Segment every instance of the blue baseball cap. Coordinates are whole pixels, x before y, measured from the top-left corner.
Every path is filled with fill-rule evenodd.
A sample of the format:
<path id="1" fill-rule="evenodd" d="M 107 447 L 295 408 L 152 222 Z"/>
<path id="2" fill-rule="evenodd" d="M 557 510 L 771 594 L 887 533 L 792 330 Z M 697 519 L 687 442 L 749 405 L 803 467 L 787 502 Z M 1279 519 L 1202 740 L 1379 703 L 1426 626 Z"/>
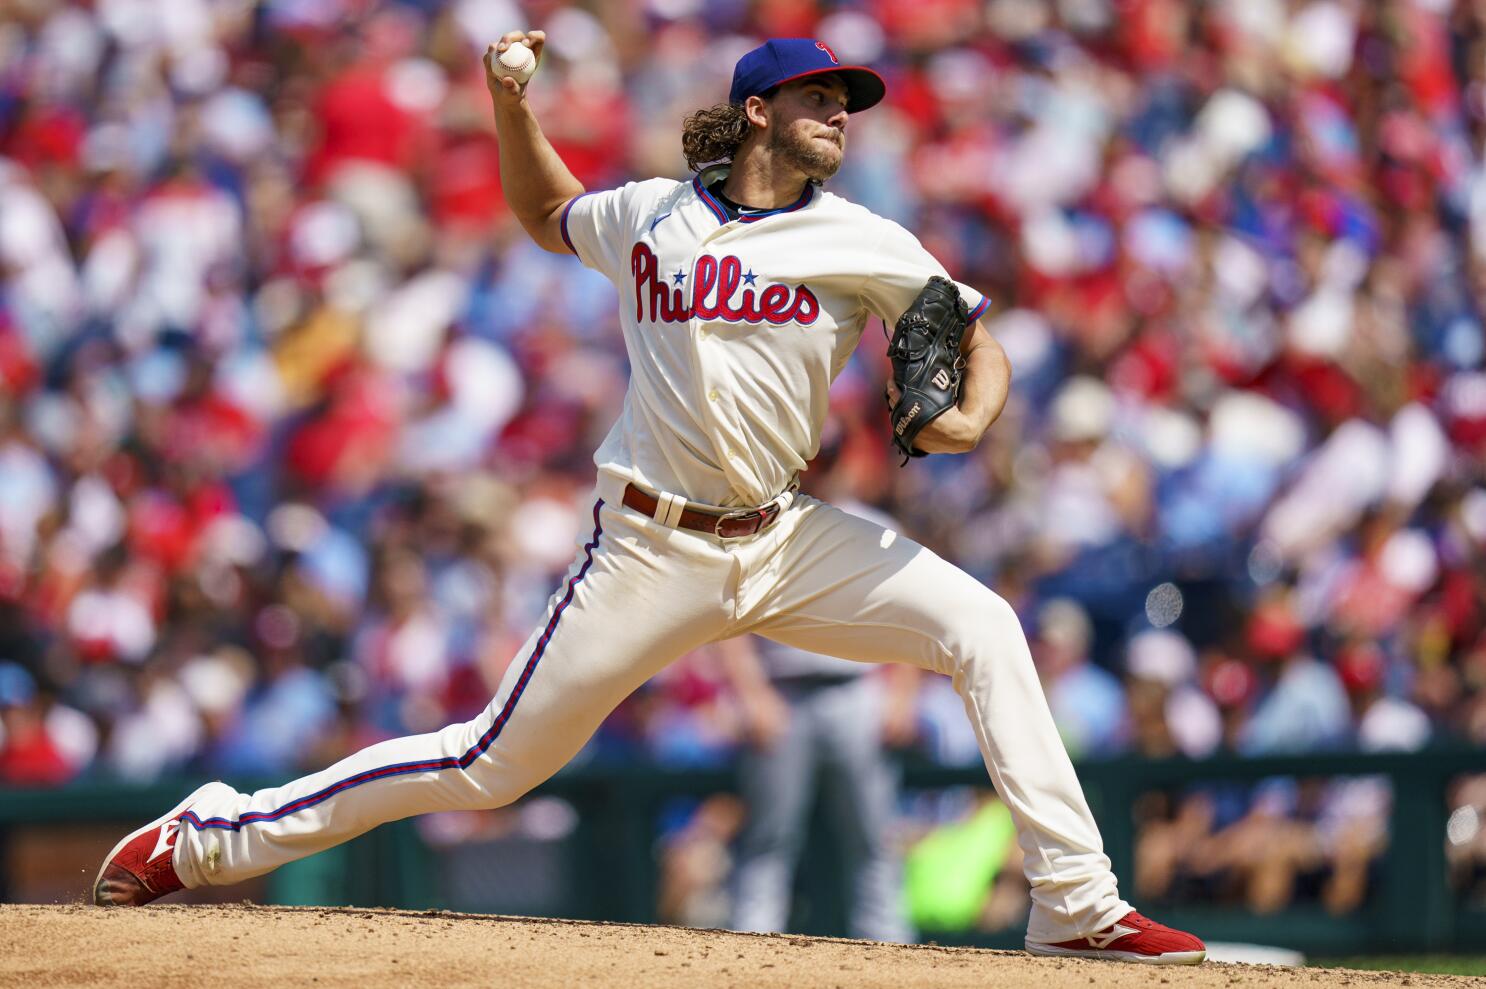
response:
<path id="1" fill-rule="evenodd" d="M 884 98 L 886 87 L 883 79 L 873 70 L 860 66 L 842 65 L 831 48 L 823 42 L 808 38 L 771 39 L 742 56 L 736 64 L 729 98 L 731 103 L 741 106 L 749 96 L 761 95 L 777 86 L 809 76 L 830 73 L 838 73 L 848 90 L 847 111 L 855 113 L 873 106 Z"/>

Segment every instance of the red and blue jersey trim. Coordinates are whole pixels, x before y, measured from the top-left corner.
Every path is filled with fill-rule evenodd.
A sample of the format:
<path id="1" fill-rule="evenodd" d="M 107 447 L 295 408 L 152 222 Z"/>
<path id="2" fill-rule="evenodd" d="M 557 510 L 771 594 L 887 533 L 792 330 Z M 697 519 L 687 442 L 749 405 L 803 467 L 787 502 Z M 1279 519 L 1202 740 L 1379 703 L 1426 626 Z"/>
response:
<path id="1" fill-rule="evenodd" d="M 700 175 L 694 177 L 692 182 L 694 190 L 703 203 L 713 214 L 720 224 L 725 224 L 729 222 L 726 210 L 722 206 L 711 194 L 701 182 Z"/>
<path id="2" fill-rule="evenodd" d="M 767 217 L 793 212 L 805 207 L 813 198 L 814 190 L 813 184 L 807 183 L 805 189 L 795 202 L 787 206 L 764 212 L 746 214 L 739 217 L 739 222 L 746 223 L 751 223 Z"/>
<path id="3" fill-rule="evenodd" d="M 766 218 L 799 210 L 809 204 L 814 196 L 815 186 L 811 183 L 807 183 L 799 198 L 791 204 L 771 210 L 743 215 L 738 218 L 740 223 L 751 223 Z M 699 175 L 693 178 L 693 187 L 699 197 L 722 225 L 730 222 L 727 211 L 701 182 Z"/>
<path id="4" fill-rule="evenodd" d="M 580 199 L 590 195 L 594 195 L 598 190 L 580 193 L 568 201 L 563 210 L 560 221 L 561 236 L 568 249 L 577 257 L 578 253 L 570 237 L 568 229 L 568 218 L 573 205 Z"/>
<path id="5" fill-rule="evenodd" d="M 501 711 L 476 743 L 460 756 L 396 764 L 367 770 L 271 811 L 245 813 L 234 819 L 215 817 L 202 820 L 193 811 L 187 811 L 180 819 L 197 830 L 212 829 L 238 831 L 246 825 L 276 821 L 300 811 L 314 806 L 342 792 L 367 783 L 402 775 L 451 769 L 466 769 L 494 743 L 516 707 L 556 630 L 563 613 L 573 599 L 576 587 L 584 578 L 592 563 L 593 555 L 602 534 L 600 511 L 605 502 L 598 500 L 593 511 L 595 526 L 591 541 L 585 545 L 585 559 L 578 572 L 569 580 L 566 592 L 555 608 L 525 665 L 521 675 Z"/>
<path id="6" fill-rule="evenodd" d="M 989 305 L 990 299 L 983 295 L 980 303 L 970 311 L 968 318 L 968 323 L 973 323 L 983 315 Z"/>

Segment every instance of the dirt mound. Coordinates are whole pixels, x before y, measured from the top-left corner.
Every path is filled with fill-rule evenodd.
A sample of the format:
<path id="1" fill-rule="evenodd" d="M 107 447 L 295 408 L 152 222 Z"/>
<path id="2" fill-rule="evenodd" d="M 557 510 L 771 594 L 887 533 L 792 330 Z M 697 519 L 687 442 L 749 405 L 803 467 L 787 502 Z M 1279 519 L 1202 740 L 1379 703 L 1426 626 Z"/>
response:
<path id="1" fill-rule="evenodd" d="M 614 924 L 456 914 L 347 909 L 244 906 L 162 906 L 136 910 L 106 910 L 83 906 L 0 905 L 0 986 L 46 987 L 111 984 L 198 987 L 206 983 L 307 985 L 364 989 L 381 986 L 622 987 L 843 987 L 935 987 L 1036 986 L 1040 989 L 1139 986 L 1333 986 L 1398 985 L 1404 977 L 1385 973 L 1209 964 L 1193 969 L 1164 969 L 1031 957 L 1014 953 Z M 1467 979 L 1447 976 L 1410 975 L 1412 986 L 1466 986 Z"/>

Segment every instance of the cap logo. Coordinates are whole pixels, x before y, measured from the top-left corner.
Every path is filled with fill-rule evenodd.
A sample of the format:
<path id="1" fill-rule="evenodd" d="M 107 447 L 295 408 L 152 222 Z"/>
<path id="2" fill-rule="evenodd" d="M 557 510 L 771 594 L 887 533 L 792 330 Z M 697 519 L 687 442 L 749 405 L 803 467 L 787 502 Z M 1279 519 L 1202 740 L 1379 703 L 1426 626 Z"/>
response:
<path id="1" fill-rule="evenodd" d="M 839 65 L 839 60 L 833 50 L 822 41 L 817 40 L 815 43 L 816 48 L 826 53 L 833 63 Z"/>

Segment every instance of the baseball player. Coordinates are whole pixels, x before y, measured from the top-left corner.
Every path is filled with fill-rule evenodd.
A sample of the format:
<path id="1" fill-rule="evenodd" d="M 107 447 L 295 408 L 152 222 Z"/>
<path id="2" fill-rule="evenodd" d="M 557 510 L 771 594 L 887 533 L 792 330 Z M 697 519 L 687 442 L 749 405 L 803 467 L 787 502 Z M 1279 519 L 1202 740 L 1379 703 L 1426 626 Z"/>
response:
<path id="1" fill-rule="evenodd" d="M 571 254 L 615 283 L 632 376 L 620 416 L 595 456 L 598 474 L 588 532 L 543 621 L 515 658 L 488 708 L 473 721 L 372 746 L 316 774 L 253 794 L 209 782 L 158 820 L 125 837 L 104 862 L 93 890 L 98 904 L 142 904 L 179 888 L 236 883 L 412 814 L 508 805 L 553 774 L 574 755 L 618 702 L 678 655 L 704 644 L 750 632 L 796 648 L 864 662 L 904 661 L 951 677 L 974 725 L 991 778 L 1015 819 L 1033 899 L 1025 947 L 1034 953 L 1188 965 L 1206 957 L 1201 940 L 1145 919 L 1121 899 L 1096 826 L 1044 700 L 1023 632 L 1011 607 L 982 584 L 909 539 L 797 491 L 797 476 L 819 446 L 829 387 L 874 315 L 896 326 L 906 341 L 893 364 L 933 375 L 899 382 L 893 417 L 896 440 L 913 454 L 967 452 L 998 416 L 1007 397 L 1011 372 L 1001 349 L 977 321 L 988 303 L 975 289 L 946 281 L 943 269 L 907 230 L 821 189 L 843 161 L 849 118 L 882 100 L 886 84 L 870 69 L 841 64 L 828 45 L 811 39 L 773 39 L 743 56 L 735 67 L 729 102 L 688 118 L 682 148 L 698 173 L 691 181 L 657 178 L 601 192 L 586 192 L 555 154 L 525 98 L 525 84 L 491 65 L 513 45 L 526 45 L 539 60 L 544 34 L 512 32 L 486 53 L 504 192 L 514 214 L 540 247 Z M 966 329 L 951 372 L 923 365 L 924 339 L 946 323 L 945 285 Z M 952 385 L 955 402 L 935 410 L 933 395 Z"/>
<path id="2" fill-rule="evenodd" d="M 890 835 L 898 793 L 897 775 L 887 745 L 904 740 L 914 726 L 888 717 L 905 710 L 911 719 L 914 681 L 904 680 L 888 685 L 866 675 L 868 665 L 822 656 L 761 638 L 754 647 L 747 636 L 720 643 L 729 676 L 744 708 L 749 740 L 739 759 L 740 794 L 748 811 L 739 841 L 730 927 L 740 931 L 783 932 L 787 927 L 796 868 L 808 836 L 810 814 L 817 791 L 821 796 L 831 837 L 841 853 L 847 888 L 847 926 L 850 937 L 895 942 L 914 940 L 903 906 L 902 867 Z M 894 669 L 916 675 L 917 671 L 900 666 Z"/>

